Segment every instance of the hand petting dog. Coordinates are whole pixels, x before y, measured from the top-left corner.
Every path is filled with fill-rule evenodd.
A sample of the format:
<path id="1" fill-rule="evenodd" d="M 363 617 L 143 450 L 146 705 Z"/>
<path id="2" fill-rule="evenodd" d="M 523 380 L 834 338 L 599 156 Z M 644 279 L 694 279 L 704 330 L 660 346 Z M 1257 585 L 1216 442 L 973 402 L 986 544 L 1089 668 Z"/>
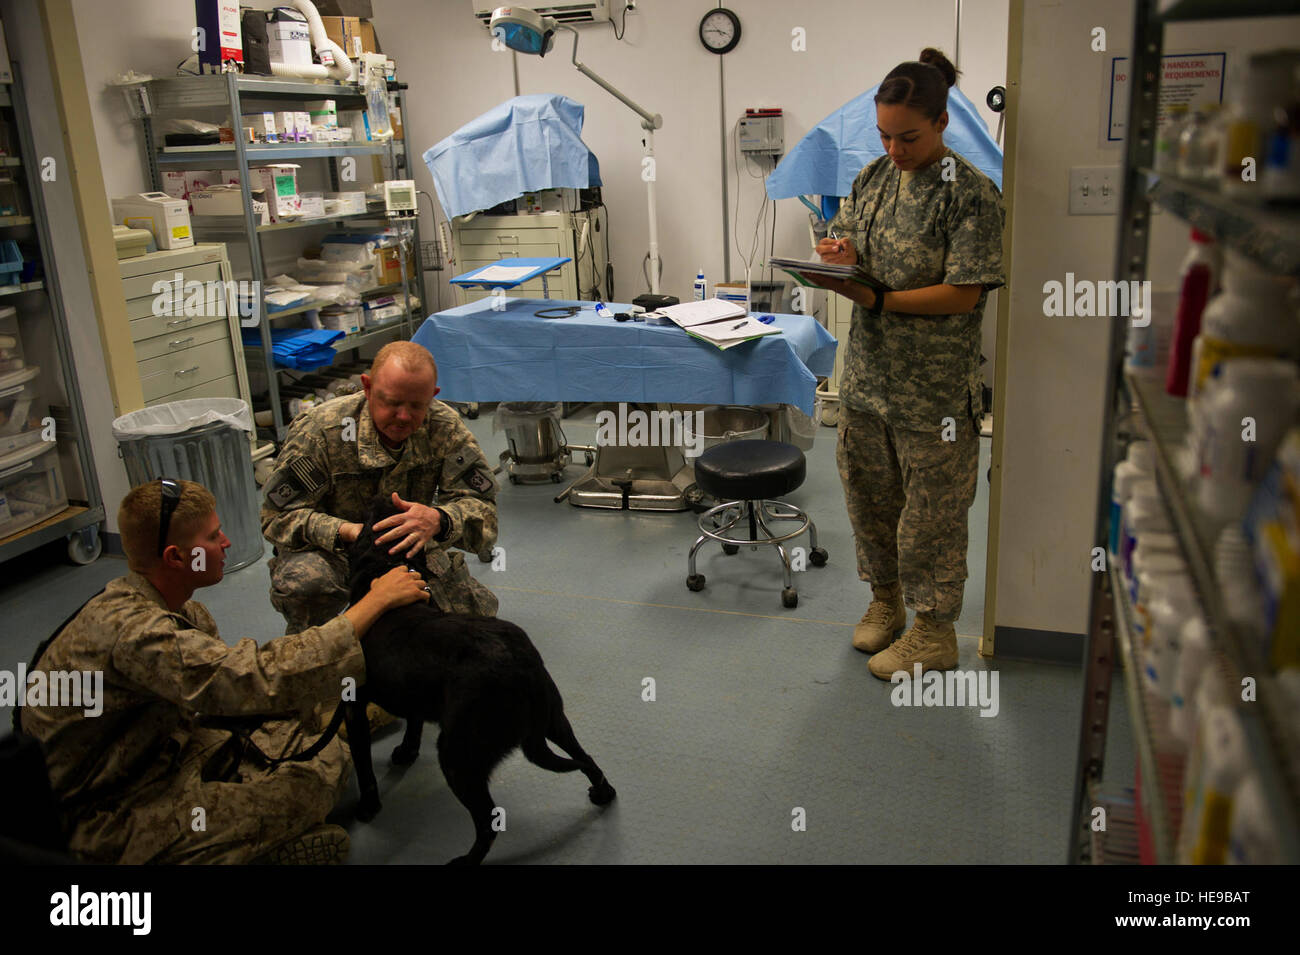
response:
<path id="1" fill-rule="evenodd" d="M 377 546 L 393 542 L 388 552 L 392 555 L 404 550 L 403 557 L 410 559 L 422 552 L 427 543 L 438 535 L 442 526 L 442 514 L 435 508 L 414 502 L 405 501 L 394 491 L 392 497 L 393 504 L 400 512 L 373 524 L 373 531 L 382 533 L 374 539 Z"/>

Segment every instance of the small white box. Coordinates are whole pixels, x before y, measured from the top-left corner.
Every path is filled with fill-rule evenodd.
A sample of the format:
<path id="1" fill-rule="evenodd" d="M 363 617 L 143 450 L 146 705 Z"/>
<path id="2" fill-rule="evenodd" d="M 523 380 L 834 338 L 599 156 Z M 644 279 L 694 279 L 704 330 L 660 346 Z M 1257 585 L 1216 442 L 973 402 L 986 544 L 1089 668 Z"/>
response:
<path id="1" fill-rule="evenodd" d="M 187 192 L 185 181 L 185 172 L 178 170 L 165 170 L 162 174 L 163 181 L 162 186 L 162 191 L 173 198 L 182 199 L 186 198 Z"/>
<path id="2" fill-rule="evenodd" d="M 309 113 L 311 124 L 333 129 L 338 127 L 338 116 L 335 100 L 329 99 L 320 101 L 310 101 L 305 104 Z"/>
<path id="3" fill-rule="evenodd" d="M 311 141 L 312 120 L 310 112 L 305 111 L 297 111 L 295 114 L 295 127 L 298 141 L 303 142 Z"/>
<path id="4" fill-rule="evenodd" d="M 339 202 L 339 215 L 364 214 L 367 210 L 366 195 L 365 191 L 345 192 L 329 193 L 328 198 Z"/>
<path id="5" fill-rule="evenodd" d="M 242 216 L 244 212 L 242 189 L 237 185 L 218 185 L 205 190 L 200 190 L 191 194 L 190 199 L 195 215 L 208 216 Z M 254 214 L 259 224 L 267 224 L 269 220 L 267 203 L 254 198 L 253 205 Z"/>
<path id="6" fill-rule="evenodd" d="M 241 124 L 246 127 L 252 127 L 254 132 L 254 140 L 260 142 L 279 142 L 279 137 L 276 126 L 276 114 L 268 111 L 258 113 L 244 114 L 241 118 Z"/>
<path id="7" fill-rule="evenodd" d="M 319 218 L 325 216 L 324 195 L 316 191 L 315 193 L 300 193 L 302 218 Z"/>

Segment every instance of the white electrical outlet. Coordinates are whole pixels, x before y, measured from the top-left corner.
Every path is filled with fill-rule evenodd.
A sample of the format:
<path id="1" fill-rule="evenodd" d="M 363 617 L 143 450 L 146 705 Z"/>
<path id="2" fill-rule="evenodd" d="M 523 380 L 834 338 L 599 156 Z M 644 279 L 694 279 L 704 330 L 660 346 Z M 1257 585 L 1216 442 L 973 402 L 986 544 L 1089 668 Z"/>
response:
<path id="1" fill-rule="evenodd" d="M 1090 167 L 1071 167 L 1069 179 L 1069 215 L 1118 214 L 1121 185 L 1120 166 L 1094 166 Z"/>

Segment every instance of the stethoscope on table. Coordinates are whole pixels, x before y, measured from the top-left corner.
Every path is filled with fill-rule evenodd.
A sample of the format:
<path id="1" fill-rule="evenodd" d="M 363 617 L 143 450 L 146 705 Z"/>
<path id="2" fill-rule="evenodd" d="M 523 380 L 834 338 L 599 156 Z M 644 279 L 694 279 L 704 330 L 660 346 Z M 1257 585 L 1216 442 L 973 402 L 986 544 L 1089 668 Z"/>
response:
<path id="1" fill-rule="evenodd" d="M 537 317 L 545 319 L 559 319 L 572 317 L 584 309 L 580 306 L 559 306 L 540 310 L 533 313 Z"/>

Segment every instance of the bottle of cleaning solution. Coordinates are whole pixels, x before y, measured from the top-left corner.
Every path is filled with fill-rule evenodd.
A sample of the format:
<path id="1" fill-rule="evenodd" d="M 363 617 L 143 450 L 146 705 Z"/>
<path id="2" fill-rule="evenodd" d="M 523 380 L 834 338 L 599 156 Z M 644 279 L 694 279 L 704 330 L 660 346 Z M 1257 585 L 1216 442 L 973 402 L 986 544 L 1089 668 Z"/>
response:
<path id="1" fill-rule="evenodd" d="M 1180 289 L 1173 334 L 1166 370 L 1166 393 L 1181 397 L 1186 396 L 1193 341 L 1200 332 L 1203 312 L 1217 285 L 1222 268 L 1222 254 L 1212 238 L 1196 229 L 1191 229 L 1192 245 L 1180 268 Z"/>
<path id="2" fill-rule="evenodd" d="M 1185 746 L 1191 746 L 1195 742 L 1196 728 L 1196 689 L 1211 658 L 1211 646 L 1209 630 L 1204 618 L 1198 614 L 1186 620 L 1182 630 L 1177 658 L 1173 666 L 1174 672 L 1174 689 L 1171 695 L 1170 728 L 1174 736 Z"/>
<path id="3" fill-rule="evenodd" d="M 1261 481 L 1300 405 L 1300 381 L 1295 364 L 1287 360 L 1256 358 L 1236 358 L 1222 363 L 1219 386 L 1200 409 L 1202 425 L 1198 501 L 1205 512 L 1216 519 L 1235 520 L 1242 518 L 1256 485 Z"/>
<path id="4" fill-rule="evenodd" d="M 1174 694 L 1177 664 L 1181 653 L 1182 631 L 1187 622 L 1200 613 L 1189 577 L 1169 578 L 1149 607 L 1150 629 L 1148 644 L 1150 651 L 1147 662 L 1150 669 L 1146 675 L 1158 697 L 1168 701 Z"/>
<path id="5" fill-rule="evenodd" d="M 1135 491 L 1125 508 L 1124 515 L 1124 537 L 1121 543 L 1120 563 L 1126 580 L 1132 585 L 1132 571 L 1131 558 L 1138 534 L 1147 531 L 1172 532 L 1172 526 L 1159 493 L 1153 489 L 1149 492 L 1144 489 Z"/>
<path id="6" fill-rule="evenodd" d="M 1134 440 L 1128 447 L 1126 459 L 1117 464 L 1113 473 L 1109 533 L 1109 547 L 1112 558 L 1118 558 L 1123 506 L 1131 495 L 1134 483 L 1143 478 L 1151 479 L 1154 475 L 1154 459 L 1150 440 Z"/>
<path id="7" fill-rule="evenodd" d="M 1229 705 L 1217 705 L 1208 709 L 1199 729 L 1198 742 L 1202 752 L 1200 777 L 1195 798 L 1191 805 L 1191 819 L 1184 818 L 1184 825 L 1191 825 L 1194 835 L 1190 863 L 1200 865 L 1223 864 L 1226 859 L 1234 793 L 1249 769 L 1249 749 L 1244 729 L 1238 716 Z"/>
<path id="8" fill-rule="evenodd" d="M 701 301 L 705 299 L 707 290 L 707 285 L 702 267 L 700 268 L 693 284 L 694 300 Z"/>
<path id="9" fill-rule="evenodd" d="M 1293 358 L 1300 356 L 1300 323 L 1287 297 L 1293 286 L 1292 280 L 1266 272 L 1247 259 L 1229 250 L 1224 253 L 1223 290 L 1209 301 L 1203 313 L 1201 330 L 1194 340 L 1189 374 L 1188 397 L 1194 401 L 1216 365 L 1227 360 L 1246 357 Z"/>

